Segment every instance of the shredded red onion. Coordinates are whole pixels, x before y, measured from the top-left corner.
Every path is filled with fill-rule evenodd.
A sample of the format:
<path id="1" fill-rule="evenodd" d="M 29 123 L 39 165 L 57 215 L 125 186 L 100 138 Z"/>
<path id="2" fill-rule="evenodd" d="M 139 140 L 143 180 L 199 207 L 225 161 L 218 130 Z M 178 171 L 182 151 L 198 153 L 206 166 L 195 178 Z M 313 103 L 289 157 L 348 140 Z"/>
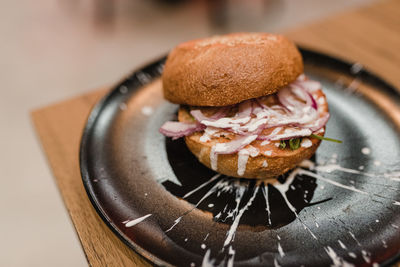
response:
<path id="1" fill-rule="evenodd" d="M 330 115 L 328 112 L 327 114 L 322 117 L 318 119 L 317 120 L 315 124 L 314 125 L 314 126 L 308 128 L 312 131 L 315 132 L 319 130 L 325 126 L 329 119 Z"/>
<path id="2" fill-rule="evenodd" d="M 167 122 L 160 128 L 160 132 L 169 137 L 176 138 L 189 135 L 195 132 L 204 130 L 207 126 L 216 129 L 222 129 L 236 134 L 238 138 L 226 143 L 219 143 L 213 148 L 217 154 L 231 154 L 238 151 L 255 140 L 284 140 L 295 138 L 308 136 L 324 127 L 329 119 L 329 112 L 321 117 L 318 105 L 311 92 L 321 88 L 321 84 L 318 82 L 306 80 L 304 76 L 300 76 L 295 82 L 278 91 L 277 96 L 280 103 L 272 106 L 268 106 L 262 102 L 262 98 L 248 100 L 244 101 L 237 105 L 238 112 L 231 117 L 226 117 L 233 106 L 221 107 L 211 116 L 205 116 L 199 109 L 190 111 L 190 114 L 196 119 L 196 123 Z M 270 134 L 266 135 L 262 134 L 263 130 L 269 128 L 275 128 Z M 293 127 L 282 133 L 279 133 L 282 127 Z"/>
<path id="3" fill-rule="evenodd" d="M 296 84 L 291 85 L 298 88 L 299 88 L 302 93 L 302 96 L 298 95 L 301 98 L 306 101 L 306 105 L 309 106 L 310 106 L 316 110 L 318 109 L 317 103 L 310 92 L 306 90 L 302 84 L 303 83 L 298 83 Z M 295 93 L 297 92 L 296 90 Z"/>
<path id="4" fill-rule="evenodd" d="M 311 93 L 307 92 L 306 92 L 309 96 L 311 100 L 312 104 L 312 106 L 316 111 L 318 108 L 318 106 L 316 101 L 312 95 Z"/>
<path id="5" fill-rule="evenodd" d="M 259 120 L 255 119 L 253 119 L 253 123 L 249 125 L 249 123 L 247 123 L 246 125 L 238 126 L 240 127 L 225 129 L 227 130 L 237 134 L 243 135 L 256 134 L 260 134 L 265 127 L 266 127 L 268 119 L 264 118 L 263 118 Z"/>
<path id="6" fill-rule="evenodd" d="M 207 120 L 211 121 L 215 119 L 213 119 L 211 118 L 206 116 L 199 110 L 191 110 L 190 113 L 195 119 L 197 121 L 201 123 L 202 121 Z"/>
<path id="7" fill-rule="evenodd" d="M 231 108 L 231 106 L 226 106 L 222 107 L 214 114 L 209 118 L 217 120 L 226 116 L 229 112 Z"/>
<path id="8" fill-rule="evenodd" d="M 256 115 L 263 110 L 263 107 L 262 107 L 257 99 L 252 99 L 252 110 L 251 114 Z"/>
<path id="9" fill-rule="evenodd" d="M 190 113 L 198 122 L 200 122 L 204 120 L 209 121 L 215 121 L 226 116 L 226 115 L 229 111 L 231 107 L 229 105 L 228 107 L 224 107 L 220 108 L 217 112 L 210 117 L 205 116 L 200 110 L 191 110 Z"/>
<path id="10" fill-rule="evenodd" d="M 284 87 L 286 88 L 281 89 L 277 94 L 279 101 L 283 107 L 290 111 L 294 111 L 294 107 L 290 101 L 289 102 L 289 98 L 293 97 L 291 95 L 289 87 Z"/>
<path id="11" fill-rule="evenodd" d="M 234 116 L 237 118 L 243 118 L 248 117 L 252 114 L 253 110 L 253 104 L 251 100 L 247 100 L 245 101 L 240 103 L 238 109 L 238 113 Z"/>
<path id="12" fill-rule="evenodd" d="M 298 80 L 294 82 L 297 84 L 301 84 L 307 91 L 312 92 L 313 92 L 322 88 L 321 83 L 316 81 L 310 80 L 306 80 L 300 81 Z"/>
<path id="13" fill-rule="evenodd" d="M 159 130 L 160 132 L 166 136 L 174 138 L 177 138 L 189 135 L 195 132 L 200 131 L 205 129 L 205 126 L 197 123 L 189 123 L 170 121 L 166 121 Z"/>

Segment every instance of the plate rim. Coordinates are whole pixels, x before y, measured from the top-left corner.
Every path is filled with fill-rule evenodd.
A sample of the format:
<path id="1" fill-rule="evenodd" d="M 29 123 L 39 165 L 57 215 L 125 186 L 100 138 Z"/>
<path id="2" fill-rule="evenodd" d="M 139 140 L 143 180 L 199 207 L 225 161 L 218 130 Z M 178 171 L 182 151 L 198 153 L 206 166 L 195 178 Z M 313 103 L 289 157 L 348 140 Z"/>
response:
<path id="1" fill-rule="evenodd" d="M 155 60 L 149 62 L 151 63 L 141 65 L 129 74 L 125 76 L 102 97 L 92 108 L 88 116 L 81 136 L 79 152 L 79 167 L 83 185 L 91 203 L 96 212 L 107 226 L 121 241 L 135 252 L 146 261 L 151 264 L 155 264 L 159 266 L 173 266 L 173 265 L 159 258 L 147 250 L 139 246 L 130 239 L 116 226 L 103 209 L 94 191 L 86 164 L 87 160 L 87 145 L 90 132 L 94 128 L 95 123 L 106 103 L 115 94 L 117 94 L 120 87 L 137 74 L 148 68 L 158 65 L 166 60 L 167 56 L 163 56 Z M 353 62 L 299 45 L 297 45 L 303 57 L 317 57 L 319 62 L 330 65 L 330 68 L 337 69 L 352 76 L 361 78 L 363 82 L 369 83 L 382 88 L 387 92 L 393 93 L 400 96 L 400 90 L 373 72 L 362 66 L 362 69 L 356 73 L 351 73 L 351 67 L 357 62 Z M 389 266 L 400 262 L 400 250 L 397 254 L 381 263 L 380 266 Z M 140 83 L 135 90 L 147 84 L 148 83 Z"/>

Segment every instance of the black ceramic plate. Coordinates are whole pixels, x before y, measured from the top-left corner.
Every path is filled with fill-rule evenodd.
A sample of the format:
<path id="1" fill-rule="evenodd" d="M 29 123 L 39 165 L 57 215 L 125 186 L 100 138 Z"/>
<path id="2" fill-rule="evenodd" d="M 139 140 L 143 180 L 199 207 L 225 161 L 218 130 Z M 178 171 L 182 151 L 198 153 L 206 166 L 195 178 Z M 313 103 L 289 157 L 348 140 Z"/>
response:
<path id="1" fill-rule="evenodd" d="M 80 161 L 83 181 L 92 203 L 107 225 L 129 246 L 152 262 L 162 265 L 197 266 L 203 265 L 268 266 L 290 266 L 359 265 L 390 264 L 398 258 L 400 247 L 400 130 L 399 123 L 400 94 L 383 81 L 364 70 L 359 64 L 349 64 L 328 56 L 302 49 L 306 74 L 322 83 L 327 96 L 331 112 L 331 118 L 327 126 L 326 136 L 342 140 L 342 144 L 323 142 L 312 161 L 315 167 L 310 170 L 306 166 L 296 170 L 297 175 L 284 175 L 275 182 L 263 183 L 220 176 L 202 165 L 190 154 L 182 140 L 171 141 L 157 131 L 164 122 L 175 118 L 178 107 L 163 100 L 160 79 L 164 58 L 136 72 L 113 90 L 93 109 L 82 137 Z"/>

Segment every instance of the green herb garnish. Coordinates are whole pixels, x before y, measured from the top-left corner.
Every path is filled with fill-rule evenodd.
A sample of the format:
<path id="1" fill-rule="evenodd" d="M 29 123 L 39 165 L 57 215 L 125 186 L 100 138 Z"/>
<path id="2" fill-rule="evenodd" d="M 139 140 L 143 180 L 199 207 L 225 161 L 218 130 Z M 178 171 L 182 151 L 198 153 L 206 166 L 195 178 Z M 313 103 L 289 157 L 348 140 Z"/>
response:
<path id="1" fill-rule="evenodd" d="M 289 140 L 280 140 L 279 148 L 281 149 L 285 149 L 287 147 L 291 149 L 292 150 L 296 150 L 300 147 L 302 139 L 303 138 L 293 138 Z M 318 135 L 312 134 L 309 136 L 315 138 L 322 140 L 334 142 L 338 143 L 342 143 L 342 141 L 340 140 L 324 137 Z"/>
<path id="2" fill-rule="evenodd" d="M 342 141 L 340 140 L 335 139 L 331 138 L 324 137 L 317 135 L 313 134 L 309 135 L 314 138 L 320 139 L 321 140 L 334 142 L 338 143 L 342 143 Z"/>
<path id="3" fill-rule="evenodd" d="M 280 143 L 279 148 L 284 149 L 286 146 L 286 144 L 284 140 L 280 140 Z"/>
<path id="4" fill-rule="evenodd" d="M 279 148 L 281 149 L 290 148 L 291 150 L 295 150 L 299 148 L 301 143 L 301 138 L 293 138 L 289 140 L 280 140 Z"/>
<path id="5" fill-rule="evenodd" d="M 290 139 L 289 142 L 289 146 L 291 150 L 295 150 L 299 148 L 300 147 L 301 139 L 299 138 L 292 138 L 294 139 Z"/>

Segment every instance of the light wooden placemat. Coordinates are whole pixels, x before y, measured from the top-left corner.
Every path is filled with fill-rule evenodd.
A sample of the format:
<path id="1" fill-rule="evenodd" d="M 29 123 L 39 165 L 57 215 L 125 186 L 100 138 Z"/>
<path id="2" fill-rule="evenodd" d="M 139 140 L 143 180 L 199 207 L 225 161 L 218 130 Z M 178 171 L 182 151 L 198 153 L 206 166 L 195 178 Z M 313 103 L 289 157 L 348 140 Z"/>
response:
<path id="1" fill-rule="evenodd" d="M 86 194 L 81 179 L 79 167 L 79 147 L 81 135 L 88 116 L 93 105 L 106 93 L 107 89 L 102 89 L 50 106 L 33 111 L 32 118 L 38 135 L 62 196 L 80 240 L 89 264 L 93 266 L 120 266 L 151 265 L 120 241 L 103 222 L 92 206 Z M 396 0 L 382 1 L 377 4 L 341 14 L 298 29 L 289 31 L 285 34 L 301 45 L 352 61 L 358 62 L 385 79 L 395 87 L 400 88 L 400 1 Z"/>

